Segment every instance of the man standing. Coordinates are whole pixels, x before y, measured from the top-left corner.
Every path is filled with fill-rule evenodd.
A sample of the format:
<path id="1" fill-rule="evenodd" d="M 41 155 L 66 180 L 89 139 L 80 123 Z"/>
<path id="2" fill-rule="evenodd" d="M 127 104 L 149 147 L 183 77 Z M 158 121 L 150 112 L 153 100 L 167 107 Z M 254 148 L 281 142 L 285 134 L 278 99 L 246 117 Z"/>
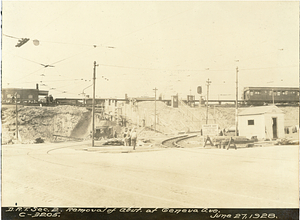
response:
<path id="1" fill-rule="evenodd" d="M 129 141 L 127 137 L 128 133 L 128 131 L 126 127 L 125 130 L 123 134 L 123 139 L 124 137 L 123 141 L 124 139 L 124 145 L 127 146 L 129 145 Z"/>
<path id="2" fill-rule="evenodd" d="M 131 134 L 131 143 L 133 147 L 133 150 L 135 150 L 137 138 L 137 133 L 135 128 L 133 128 Z"/>

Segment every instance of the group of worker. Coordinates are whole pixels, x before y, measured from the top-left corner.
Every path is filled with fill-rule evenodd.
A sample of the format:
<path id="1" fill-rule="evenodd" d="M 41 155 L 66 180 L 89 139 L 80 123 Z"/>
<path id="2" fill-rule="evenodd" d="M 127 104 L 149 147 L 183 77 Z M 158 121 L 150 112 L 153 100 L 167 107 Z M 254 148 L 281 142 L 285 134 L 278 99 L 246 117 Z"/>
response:
<path id="1" fill-rule="evenodd" d="M 126 146 L 133 146 L 133 150 L 135 150 L 137 139 L 137 133 L 136 128 L 131 129 L 127 128 L 126 127 L 123 134 L 124 144 Z"/>

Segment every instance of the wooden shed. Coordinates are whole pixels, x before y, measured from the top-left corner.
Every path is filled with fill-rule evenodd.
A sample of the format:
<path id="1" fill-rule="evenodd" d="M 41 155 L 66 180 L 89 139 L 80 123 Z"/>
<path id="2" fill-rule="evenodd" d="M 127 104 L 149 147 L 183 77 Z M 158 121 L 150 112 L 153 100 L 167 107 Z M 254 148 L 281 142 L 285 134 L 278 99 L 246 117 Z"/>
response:
<path id="1" fill-rule="evenodd" d="M 250 107 L 241 111 L 238 115 L 238 130 L 240 136 L 245 136 L 248 138 L 255 136 L 259 139 L 268 139 L 272 140 L 273 139 L 284 138 L 284 112 L 274 105 L 271 106 Z"/>

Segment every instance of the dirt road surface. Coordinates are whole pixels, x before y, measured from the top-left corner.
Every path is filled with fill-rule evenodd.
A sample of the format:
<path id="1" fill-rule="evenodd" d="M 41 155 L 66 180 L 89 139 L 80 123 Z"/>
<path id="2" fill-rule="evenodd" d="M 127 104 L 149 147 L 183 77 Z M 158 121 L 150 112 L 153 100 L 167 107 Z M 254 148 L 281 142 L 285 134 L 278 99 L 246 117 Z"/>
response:
<path id="1" fill-rule="evenodd" d="M 8 145 L 2 146 L 2 206 L 32 206 L 61 207 L 178 207 L 257 208 L 297 208 L 299 199 L 298 188 L 298 146 L 278 146 L 247 148 L 235 150 L 213 149 L 204 149 L 200 147 L 188 148 L 160 148 L 152 149 L 140 147 L 135 152 L 128 147 L 102 147 L 91 148 L 88 142 L 22 145 Z"/>

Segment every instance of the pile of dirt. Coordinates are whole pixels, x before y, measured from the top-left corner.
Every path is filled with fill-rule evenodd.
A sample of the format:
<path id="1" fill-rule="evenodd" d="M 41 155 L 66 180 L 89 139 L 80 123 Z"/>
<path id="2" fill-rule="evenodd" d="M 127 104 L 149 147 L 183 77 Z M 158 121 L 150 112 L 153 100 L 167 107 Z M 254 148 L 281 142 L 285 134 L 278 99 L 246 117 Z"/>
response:
<path id="1" fill-rule="evenodd" d="M 207 109 L 205 106 L 199 107 L 190 107 L 181 102 L 178 107 L 179 108 L 175 108 L 168 106 L 163 102 L 157 101 L 156 104 L 157 119 L 156 128 L 159 131 L 166 134 L 172 134 L 180 132 L 186 132 L 199 131 L 202 127 L 203 124 L 206 124 L 206 113 Z M 208 124 L 218 124 L 220 129 L 228 129 L 235 126 L 235 107 L 226 105 L 220 106 L 216 106 L 210 105 L 208 108 Z M 154 111 L 155 106 L 153 101 L 146 101 L 144 102 L 139 102 L 137 106 L 132 113 L 127 112 L 128 117 L 132 117 L 132 121 L 137 121 L 135 114 L 138 115 L 139 120 L 144 119 L 145 121 L 145 126 L 153 128 L 154 122 Z M 299 120 L 299 107 L 279 107 L 285 114 L 285 126 L 294 126 L 298 124 Z M 127 109 L 131 109 L 128 106 Z M 243 108 L 239 108 L 239 112 L 240 110 Z"/>
<path id="2" fill-rule="evenodd" d="M 202 127 L 203 124 L 206 124 L 206 113 L 207 109 L 205 106 L 193 108 L 183 104 L 181 104 L 176 108 L 169 106 L 162 102 L 157 101 L 156 105 L 157 113 L 157 130 L 167 134 L 173 133 L 199 131 Z M 218 124 L 221 129 L 228 128 L 235 125 L 235 117 L 234 115 L 235 111 L 234 107 L 216 107 L 210 106 L 208 109 L 208 124 Z M 150 102 L 142 102 L 138 103 L 138 109 L 140 116 L 144 116 L 143 112 L 149 113 L 153 112 L 151 120 L 154 114 L 154 103 L 149 101 Z M 145 117 L 149 122 L 149 117 Z M 153 120 L 150 124 L 153 124 Z M 146 123 L 147 126 L 147 120 Z"/>
<path id="3" fill-rule="evenodd" d="M 16 140 L 16 111 L 15 107 L 2 108 L 2 144 L 19 143 L 35 143 L 36 139 L 47 141 L 53 141 L 54 135 L 67 136 L 65 137 L 75 136 L 79 137 L 79 134 L 86 135 L 90 121 L 91 112 L 84 108 L 69 106 L 48 107 L 30 106 L 18 106 L 18 140 Z"/>
<path id="4" fill-rule="evenodd" d="M 197 129 L 197 126 L 195 126 L 195 121 L 190 117 L 180 108 L 175 108 L 168 106 L 163 102 L 157 101 L 156 104 L 157 118 L 156 129 L 166 134 L 171 133 L 177 133 L 181 131 L 189 132 L 188 131 Z M 146 102 L 142 102 L 138 103 L 138 109 L 140 118 L 144 117 L 146 122 L 146 126 L 153 127 L 154 109 L 155 107 L 153 102 L 150 101 Z"/>

